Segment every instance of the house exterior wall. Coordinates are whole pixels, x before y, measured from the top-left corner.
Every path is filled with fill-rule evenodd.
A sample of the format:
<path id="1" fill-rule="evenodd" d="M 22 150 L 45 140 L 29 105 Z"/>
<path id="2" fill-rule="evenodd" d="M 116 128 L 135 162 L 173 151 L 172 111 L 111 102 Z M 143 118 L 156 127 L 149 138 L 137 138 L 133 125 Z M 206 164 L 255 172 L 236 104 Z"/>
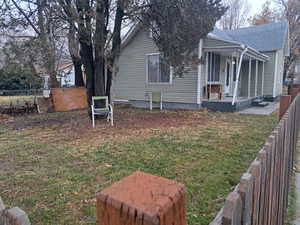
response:
<path id="1" fill-rule="evenodd" d="M 153 41 L 149 36 L 149 32 L 146 30 L 140 30 L 132 39 L 121 51 L 121 53 L 117 63 L 118 68 L 118 72 L 113 81 L 112 91 L 114 100 L 132 100 L 149 101 L 149 92 L 156 91 L 161 91 L 163 94 L 163 101 L 166 102 L 197 104 L 197 87 L 198 67 L 192 68 L 181 78 L 173 78 L 172 84 L 147 84 L 147 77 L 146 60 L 147 54 L 158 53 L 158 49 Z"/>
<path id="2" fill-rule="evenodd" d="M 265 64 L 265 68 L 264 87 L 264 96 L 268 96 L 275 97 L 277 96 L 274 96 L 274 83 L 276 68 L 275 70 L 276 60 L 276 51 L 273 51 L 269 52 L 263 52 L 263 54 L 268 55 L 270 59 Z"/>

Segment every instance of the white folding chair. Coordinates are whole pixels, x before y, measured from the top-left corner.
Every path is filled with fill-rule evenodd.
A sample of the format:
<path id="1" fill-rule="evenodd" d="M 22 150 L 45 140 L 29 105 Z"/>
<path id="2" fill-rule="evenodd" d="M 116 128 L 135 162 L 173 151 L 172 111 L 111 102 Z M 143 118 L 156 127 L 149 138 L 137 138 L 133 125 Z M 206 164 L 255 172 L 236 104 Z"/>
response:
<path id="1" fill-rule="evenodd" d="M 92 111 L 92 119 L 93 127 L 95 127 L 95 115 L 100 115 L 107 116 L 107 121 L 109 122 L 110 120 L 112 127 L 114 124 L 113 113 L 113 109 L 112 105 L 108 103 L 108 97 L 106 96 L 99 96 L 95 97 L 92 97 L 92 103 L 91 107 Z M 105 105 L 103 107 L 99 107 L 97 106 L 97 102 L 99 102 L 103 104 L 103 101 L 105 101 Z"/>

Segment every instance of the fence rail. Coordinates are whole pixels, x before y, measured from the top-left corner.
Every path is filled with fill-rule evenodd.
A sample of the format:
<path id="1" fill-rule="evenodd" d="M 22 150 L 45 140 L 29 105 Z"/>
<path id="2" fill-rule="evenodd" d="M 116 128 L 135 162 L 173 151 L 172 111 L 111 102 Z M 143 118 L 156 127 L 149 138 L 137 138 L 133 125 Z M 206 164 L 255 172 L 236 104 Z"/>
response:
<path id="1" fill-rule="evenodd" d="M 27 90 L 0 90 L 0 96 L 22 96 L 27 95 L 25 96 L 30 95 L 42 95 L 43 89 L 29 89 Z"/>
<path id="2" fill-rule="evenodd" d="M 247 172 L 241 178 L 240 182 L 235 189 L 227 198 L 224 206 L 210 225 L 283 225 L 286 214 L 286 210 L 288 205 L 288 196 L 290 184 L 290 177 L 292 173 L 294 158 L 299 131 L 300 113 L 300 95 L 298 95 L 290 105 L 286 113 L 282 113 L 282 118 L 277 126 L 268 139 L 266 143 L 258 154 L 257 158 L 253 161 Z"/>

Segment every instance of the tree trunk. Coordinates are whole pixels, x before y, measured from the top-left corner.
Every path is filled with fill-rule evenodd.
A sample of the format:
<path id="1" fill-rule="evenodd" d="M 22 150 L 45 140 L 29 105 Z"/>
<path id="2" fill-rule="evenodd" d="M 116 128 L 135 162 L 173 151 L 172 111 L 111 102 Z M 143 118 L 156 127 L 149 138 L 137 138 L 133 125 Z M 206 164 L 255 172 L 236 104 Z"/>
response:
<path id="1" fill-rule="evenodd" d="M 56 57 L 55 42 L 51 36 L 52 35 L 49 30 L 50 29 L 46 29 L 47 25 L 50 25 L 45 22 L 45 18 L 44 17 L 43 12 L 45 9 L 46 5 L 46 1 L 44 0 L 38 0 L 37 2 L 38 18 L 39 36 L 41 47 L 44 51 L 44 57 L 43 55 L 42 60 L 43 67 L 44 67 L 46 72 L 50 77 L 50 86 L 51 88 L 55 88 L 60 86 L 58 80 L 57 81 L 56 62 Z"/>
<path id="2" fill-rule="evenodd" d="M 79 60 L 77 59 L 73 59 L 74 70 L 75 74 L 75 86 L 78 87 L 84 87 L 85 85 L 83 77 L 82 68 L 82 63 L 80 59 Z"/>
<path id="3" fill-rule="evenodd" d="M 115 18 L 113 36 L 112 47 L 112 51 L 111 56 L 108 62 L 110 64 L 109 68 L 107 72 L 107 76 L 106 93 L 110 100 L 111 102 L 111 89 L 113 74 L 113 69 L 115 66 L 115 62 L 119 55 L 121 46 L 121 31 L 123 18 L 125 14 L 124 11 L 124 0 L 118 0 L 117 5 L 116 14 Z"/>
<path id="4" fill-rule="evenodd" d="M 92 31 L 91 18 L 89 12 L 90 12 L 90 8 L 89 1 L 83 0 L 77 0 L 76 2 L 76 6 L 80 16 L 78 24 L 78 32 L 80 47 L 81 47 L 80 54 L 84 68 L 84 69 L 86 76 L 86 85 L 89 105 L 93 104 L 92 103 L 92 96 L 94 96 L 94 61 L 93 54 L 92 35 Z"/>
<path id="5" fill-rule="evenodd" d="M 69 29 L 68 38 L 68 42 L 69 52 L 71 56 L 74 67 L 75 75 L 75 86 L 80 87 L 84 86 L 84 82 L 82 68 L 82 64 L 79 49 L 79 41 L 76 35 L 75 25 L 72 23 L 71 22 Z"/>
<path id="6" fill-rule="evenodd" d="M 107 17 L 109 12 L 108 10 L 109 2 L 106 0 L 97 0 L 96 3 L 96 28 L 94 38 L 94 42 L 95 50 L 94 48 L 95 64 L 95 75 L 94 79 L 95 87 L 94 85 L 95 91 L 95 95 L 98 96 L 104 96 L 105 94 L 105 60 L 104 56 L 105 52 L 104 51 L 107 35 Z"/>

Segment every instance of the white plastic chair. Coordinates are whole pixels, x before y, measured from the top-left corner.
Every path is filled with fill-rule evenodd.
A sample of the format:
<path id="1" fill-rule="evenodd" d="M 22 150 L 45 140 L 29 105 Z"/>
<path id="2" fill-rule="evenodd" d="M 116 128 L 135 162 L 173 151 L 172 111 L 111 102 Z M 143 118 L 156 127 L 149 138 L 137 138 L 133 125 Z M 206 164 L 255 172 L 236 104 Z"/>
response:
<path id="1" fill-rule="evenodd" d="M 153 103 L 159 103 L 160 105 L 160 110 L 164 109 L 163 108 L 163 96 L 161 92 L 151 92 L 150 95 L 150 110 L 154 109 L 153 108 Z"/>
<path id="2" fill-rule="evenodd" d="M 113 109 L 112 105 L 108 103 L 108 97 L 106 96 L 99 96 L 95 97 L 92 97 L 92 103 L 91 107 L 92 111 L 92 117 L 93 129 L 95 126 L 95 115 L 102 115 L 107 116 L 107 121 L 109 122 L 110 120 L 112 127 L 114 124 L 113 113 Z M 100 108 L 95 105 L 97 104 L 95 104 L 97 101 L 102 102 L 100 101 L 105 101 L 105 106 Z"/>

